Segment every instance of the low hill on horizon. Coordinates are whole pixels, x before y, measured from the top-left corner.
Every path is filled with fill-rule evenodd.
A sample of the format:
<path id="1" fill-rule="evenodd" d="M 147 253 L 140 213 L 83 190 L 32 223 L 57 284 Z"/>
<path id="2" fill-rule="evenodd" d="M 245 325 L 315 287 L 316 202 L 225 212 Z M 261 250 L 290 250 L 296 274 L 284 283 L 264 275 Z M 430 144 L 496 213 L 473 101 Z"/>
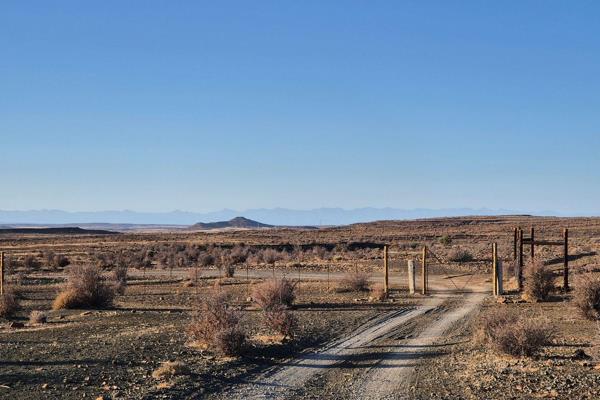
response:
<path id="1" fill-rule="evenodd" d="M 267 228 L 271 228 L 275 226 L 273 225 L 266 224 L 243 217 L 235 217 L 230 220 L 226 221 L 221 221 L 205 223 L 200 222 L 193 225 L 188 228 L 188 230 L 203 230 L 220 229 L 233 228 L 246 229 Z"/>

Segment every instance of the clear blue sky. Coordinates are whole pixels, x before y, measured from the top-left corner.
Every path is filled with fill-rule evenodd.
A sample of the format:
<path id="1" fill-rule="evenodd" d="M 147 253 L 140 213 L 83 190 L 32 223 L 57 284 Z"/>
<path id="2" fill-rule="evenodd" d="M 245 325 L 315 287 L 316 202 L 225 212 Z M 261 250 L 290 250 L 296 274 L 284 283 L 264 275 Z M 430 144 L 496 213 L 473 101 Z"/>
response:
<path id="1" fill-rule="evenodd" d="M 144 1 L 3 1 L 0 6 L 0 209 L 58 208 L 68 210 L 132 209 L 142 211 L 241 209 L 260 207 L 314 208 L 323 206 L 416 208 L 480 207 L 571 212 L 599 212 L 600 188 L 600 3 L 593 1 L 455 1 Z"/>

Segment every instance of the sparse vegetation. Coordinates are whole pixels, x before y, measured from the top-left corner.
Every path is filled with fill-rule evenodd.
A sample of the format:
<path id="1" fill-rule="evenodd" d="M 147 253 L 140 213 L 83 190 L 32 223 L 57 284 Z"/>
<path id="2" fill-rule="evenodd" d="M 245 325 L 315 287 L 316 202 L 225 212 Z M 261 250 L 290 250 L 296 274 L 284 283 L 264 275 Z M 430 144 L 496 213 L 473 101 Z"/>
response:
<path id="1" fill-rule="evenodd" d="M 152 377 L 158 380 L 168 380 L 173 378 L 177 376 L 188 375 L 191 373 L 189 368 L 185 363 L 178 361 L 168 361 L 161 363 L 161 366 L 152 372 Z"/>
<path id="2" fill-rule="evenodd" d="M 53 304 L 53 309 L 74 308 L 102 308 L 110 306 L 114 297 L 114 288 L 106 283 L 99 268 L 95 266 L 88 266 L 74 265 L 70 267 L 69 273 L 68 282 L 65 288 L 56 298 Z"/>
<path id="3" fill-rule="evenodd" d="M 239 323 L 239 315 L 228 307 L 229 297 L 227 293 L 223 292 L 215 292 L 208 296 L 200 305 L 200 307 L 188 328 L 188 333 L 192 340 L 202 347 L 227 356 L 233 356 L 240 355 L 244 349 L 246 341 L 246 334 L 241 327 Z"/>
<path id="4" fill-rule="evenodd" d="M 357 292 L 364 292 L 369 291 L 370 287 L 369 280 L 369 275 L 362 272 L 357 271 L 346 274 L 340 282 L 338 287 L 338 291 L 343 292 L 350 292 L 348 291 Z"/>
<path id="5" fill-rule="evenodd" d="M 277 279 L 273 278 L 255 286 L 252 293 L 252 297 L 257 304 L 264 310 L 273 310 L 280 306 L 290 307 L 293 303 L 295 299 L 295 285 L 286 278 Z"/>
<path id="6" fill-rule="evenodd" d="M 18 300 L 16 295 L 10 290 L 6 290 L 0 297 L 0 318 L 9 318 L 13 316 L 20 308 Z"/>
<path id="7" fill-rule="evenodd" d="M 385 291 L 385 287 L 381 284 L 377 284 L 372 288 L 371 292 L 371 296 L 374 300 L 379 301 L 383 301 L 387 299 L 388 295 Z"/>
<path id="8" fill-rule="evenodd" d="M 298 327 L 298 319 L 285 307 L 280 305 L 264 311 L 264 320 L 267 327 L 272 330 L 280 334 L 285 338 L 293 338 Z"/>
<path id="9" fill-rule="evenodd" d="M 480 320 L 478 336 L 481 341 L 490 345 L 495 349 L 500 352 L 514 356 L 532 356 L 539 352 L 544 346 L 550 343 L 554 336 L 554 332 L 548 324 L 535 320 L 520 317 L 516 311 L 504 309 L 498 309 L 488 312 L 483 315 Z"/>
<path id="10" fill-rule="evenodd" d="M 529 264 L 525 269 L 524 295 L 527 300 L 534 301 L 547 301 L 554 287 L 554 277 L 552 271 L 547 268 L 541 261 L 537 261 Z"/>
<path id="11" fill-rule="evenodd" d="M 32 325 L 36 325 L 43 324 L 47 322 L 47 313 L 37 310 L 32 310 L 29 316 L 29 323 Z"/>
<path id="12" fill-rule="evenodd" d="M 119 265 L 114 268 L 113 272 L 113 276 L 115 292 L 121 295 L 124 294 L 127 286 L 128 276 L 128 271 L 127 266 Z"/>
<path id="13" fill-rule="evenodd" d="M 447 246 L 451 244 L 452 242 L 451 236 L 445 235 L 441 237 L 440 238 L 440 243 L 445 246 Z"/>
<path id="14" fill-rule="evenodd" d="M 473 255 L 467 250 L 458 248 L 460 249 L 454 249 L 450 254 L 448 258 L 450 261 L 455 262 L 464 263 L 473 261 L 474 259 Z"/>
<path id="15" fill-rule="evenodd" d="M 600 319 L 600 279 L 589 276 L 585 278 L 580 278 L 574 295 L 574 301 L 583 316 L 587 319 L 592 320 L 596 320 Z"/>

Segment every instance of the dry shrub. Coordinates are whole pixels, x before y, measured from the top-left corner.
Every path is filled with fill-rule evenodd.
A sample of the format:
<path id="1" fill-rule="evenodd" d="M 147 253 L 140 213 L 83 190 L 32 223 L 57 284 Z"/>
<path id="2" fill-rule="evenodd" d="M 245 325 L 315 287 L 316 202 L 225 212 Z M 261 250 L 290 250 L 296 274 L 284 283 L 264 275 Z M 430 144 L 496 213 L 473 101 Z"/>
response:
<path id="1" fill-rule="evenodd" d="M 29 322 L 32 326 L 33 325 L 43 324 L 47 322 L 47 315 L 45 312 L 37 310 L 33 310 L 30 314 L 29 318 Z"/>
<path id="2" fill-rule="evenodd" d="M 482 316 L 480 320 L 478 336 L 481 341 L 489 344 L 495 349 L 500 352 L 514 356 L 532 356 L 539 352 L 543 346 L 548 344 L 554 336 L 554 331 L 546 323 L 528 318 L 523 318 L 515 311 L 510 311 L 506 309 L 499 309 L 488 312 Z"/>
<path id="3" fill-rule="evenodd" d="M 224 268 L 224 274 L 226 278 L 233 278 L 235 274 L 236 268 L 236 266 L 232 263 L 228 263 Z"/>
<path id="4" fill-rule="evenodd" d="M 535 262 L 529 264 L 525 271 L 524 294 L 525 298 L 531 301 L 544 301 L 548 299 L 550 294 L 554 288 L 554 279 L 553 272 L 544 266 L 543 262 Z"/>
<path id="5" fill-rule="evenodd" d="M 474 258 L 472 254 L 467 250 L 461 249 L 454 249 L 450 254 L 448 258 L 450 261 L 455 262 L 470 262 L 474 260 Z"/>
<path id="6" fill-rule="evenodd" d="M 188 328 L 188 334 L 197 344 L 227 356 L 233 356 L 241 354 L 245 346 L 246 339 L 246 335 L 239 324 L 239 315 L 228 307 L 229 295 L 224 292 L 218 293 L 211 293 L 202 302 L 199 309 Z"/>
<path id="7" fill-rule="evenodd" d="M 152 377 L 159 380 L 164 380 L 171 379 L 177 376 L 185 375 L 189 375 L 190 371 L 188 367 L 185 363 L 177 361 L 168 361 L 166 362 L 162 362 L 160 367 L 153 371 Z"/>
<path id="8" fill-rule="evenodd" d="M 58 295 L 53 304 L 53 309 L 72 308 L 83 308 L 87 307 L 100 308 L 111 306 L 114 296 L 114 288 L 106 283 L 104 279 L 101 275 L 101 269 L 95 266 L 71 266 L 69 272 L 68 282 L 65 289 Z"/>
<path id="9" fill-rule="evenodd" d="M 298 320 L 290 311 L 283 306 L 279 305 L 271 309 L 265 310 L 264 317 L 265 325 L 270 329 L 284 336 L 284 338 L 293 338 L 298 327 Z"/>
<path id="10" fill-rule="evenodd" d="M 379 301 L 383 301 L 387 299 L 388 295 L 385 290 L 383 285 L 381 284 L 377 284 L 379 285 L 375 285 L 371 292 L 372 292 L 371 295 L 374 300 Z"/>
<path id="11" fill-rule="evenodd" d="M 574 296 L 574 300 L 575 304 L 586 319 L 592 320 L 596 320 L 600 319 L 600 279 L 588 277 L 580 280 L 579 279 Z"/>
<path id="12" fill-rule="evenodd" d="M 114 288 L 116 293 L 123 295 L 125 292 L 127 286 L 128 276 L 128 270 L 126 266 L 121 265 L 114 268 L 113 271 Z"/>
<path id="13" fill-rule="evenodd" d="M 14 293 L 10 291 L 6 291 L 3 295 L 0 296 L 0 317 L 4 318 L 8 318 L 13 316 L 19 309 L 19 303 L 17 297 Z"/>
<path id="14" fill-rule="evenodd" d="M 351 291 L 358 292 L 365 292 L 370 290 L 369 277 L 367 273 L 360 272 L 359 271 L 346 274 L 340 282 L 338 287 L 338 291 L 343 292 L 347 292 Z"/>
<path id="15" fill-rule="evenodd" d="M 273 278 L 257 285 L 253 288 L 252 297 L 257 304 L 264 310 L 271 310 L 281 306 L 288 307 L 292 305 L 295 299 L 295 285 L 285 278 L 279 279 Z"/>

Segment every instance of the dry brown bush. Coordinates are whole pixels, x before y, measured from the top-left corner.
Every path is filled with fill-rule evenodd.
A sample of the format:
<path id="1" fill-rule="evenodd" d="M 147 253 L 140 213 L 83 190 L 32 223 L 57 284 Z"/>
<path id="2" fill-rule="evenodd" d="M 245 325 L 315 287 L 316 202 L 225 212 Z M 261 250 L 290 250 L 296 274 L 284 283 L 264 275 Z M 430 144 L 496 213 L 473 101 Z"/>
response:
<path id="1" fill-rule="evenodd" d="M 290 311 L 283 306 L 279 305 L 264 312 L 264 317 L 265 325 L 270 329 L 284 336 L 284 338 L 294 338 L 298 325 L 298 320 Z"/>
<path id="2" fill-rule="evenodd" d="M 159 368 L 152 372 L 152 377 L 158 380 L 166 380 L 171 379 L 177 376 L 185 375 L 189 375 L 190 371 L 188 367 L 185 363 L 177 361 L 166 361 L 168 362 L 163 362 Z"/>
<path id="3" fill-rule="evenodd" d="M 295 285 L 286 278 L 277 279 L 273 278 L 257 285 L 253 288 L 252 297 L 257 304 L 264 310 L 269 310 L 274 309 L 279 306 L 284 306 L 288 307 L 292 305 L 295 299 Z"/>
<path id="4" fill-rule="evenodd" d="M 100 268 L 93 266 L 85 266 L 75 265 L 70 267 L 68 282 L 65 289 L 58 295 L 53 304 L 53 309 L 70 308 L 83 308 L 88 307 L 97 308 L 101 308 L 110 306 L 114 297 L 114 287 L 107 285 L 101 274 Z"/>
<path id="5" fill-rule="evenodd" d="M 585 279 L 581 278 L 577 283 L 576 290 L 574 294 L 574 300 L 575 304 L 585 318 L 591 320 L 596 320 L 600 319 L 600 279 L 596 278 L 586 277 Z"/>
<path id="6" fill-rule="evenodd" d="M 474 258 L 472 254 L 467 250 L 461 249 L 454 249 L 449 255 L 448 259 L 453 262 L 470 262 L 474 260 Z"/>
<path id="7" fill-rule="evenodd" d="M 33 325 L 43 324 L 47 322 L 47 315 L 45 312 L 37 310 L 32 310 L 29 316 L 29 322 L 32 326 Z"/>
<path id="8" fill-rule="evenodd" d="M 548 299 L 554 287 L 554 279 L 553 272 L 540 261 L 529 263 L 525 271 L 524 294 L 525 298 L 531 301 L 544 301 Z"/>
<path id="9" fill-rule="evenodd" d="M 128 267 L 122 265 L 114 267 L 112 277 L 114 281 L 114 288 L 117 294 L 124 295 L 127 285 L 128 275 Z"/>
<path id="10" fill-rule="evenodd" d="M 4 294 L 0 296 L 0 318 L 8 318 L 13 316 L 19 309 L 19 303 L 16 295 L 9 290 L 7 290 Z"/>
<path id="11" fill-rule="evenodd" d="M 382 284 L 378 284 L 373 287 L 373 288 L 371 292 L 371 295 L 375 300 L 379 301 L 383 301 L 387 299 L 388 295 L 385 290 L 383 285 Z"/>
<path id="12" fill-rule="evenodd" d="M 227 293 L 223 292 L 218 293 L 216 292 L 211 294 L 201 302 L 200 307 L 188 328 L 188 334 L 195 342 L 201 346 L 227 356 L 232 356 L 241 354 L 245 346 L 246 339 L 246 335 L 239 324 L 239 317 L 237 313 L 230 309 L 228 305 L 229 297 Z"/>
<path id="13" fill-rule="evenodd" d="M 544 346 L 550 343 L 554 336 L 554 331 L 545 323 L 538 320 L 534 320 L 520 317 L 516 311 L 504 309 L 497 309 L 486 313 L 480 318 L 478 334 L 480 341 L 489 344 L 497 351 L 514 356 L 532 356 L 539 352 Z"/>
<path id="14" fill-rule="evenodd" d="M 369 280 L 369 275 L 366 273 L 357 271 L 346 274 L 340 282 L 339 281 L 338 291 L 343 292 L 347 292 L 351 291 L 358 292 L 364 292 L 369 291 L 370 287 Z"/>

